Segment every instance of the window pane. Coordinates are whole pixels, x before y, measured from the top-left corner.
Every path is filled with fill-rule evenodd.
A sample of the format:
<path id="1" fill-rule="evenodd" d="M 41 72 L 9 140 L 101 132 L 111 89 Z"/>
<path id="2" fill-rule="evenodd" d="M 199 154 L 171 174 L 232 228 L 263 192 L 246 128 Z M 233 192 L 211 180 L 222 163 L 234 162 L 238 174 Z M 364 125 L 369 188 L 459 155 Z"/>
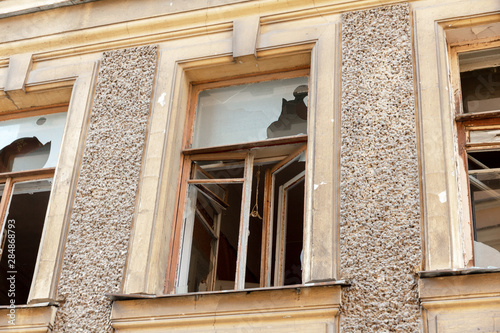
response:
<path id="1" fill-rule="evenodd" d="M 273 286 L 298 284 L 302 283 L 302 264 L 304 209 L 304 180 L 305 162 L 301 154 L 295 161 L 284 168 L 276 172 L 274 181 L 273 224 L 274 236 L 273 245 L 272 272 L 271 270 Z"/>
<path id="2" fill-rule="evenodd" d="M 0 122 L 0 172 L 20 171 L 25 170 L 55 167 L 57 160 L 61 143 L 66 117 L 66 113 L 55 113 L 47 115 L 8 120 Z"/>
<path id="3" fill-rule="evenodd" d="M 192 179 L 218 179 L 239 178 L 243 178 L 244 164 L 244 160 L 234 160 L 230 161 L 226 160 L 224 161 L 215 160 L 213 161 L 195 161 L 193 170 L 194 170 L 193 174 Z"/>
<path id="4" fill-rule="evenodd" d="M 242 178 L 244 169 L 244 160 L 234 160 L 232 161 L 199 161 L 193 162 L 191 176 L 192 180 L 223 179 Z M 227 205 L 228 190 L 225 184 L 211 183 L 201 183 L 196 185 L 198 189 L 208 196 L 219 201 L 223 205 Z"/>
<path id="5" fill-rule="evenodd" d="M 207 90 L 200 92 L 196 112 L 192 148 L 198 148 L 258 141 L 274 138 L 302 134 L 306 134 L 307 128 L 307 91 L 308 77 L 303 77 L 263 82 Z"/>
<path id="6" fill-rule="evenodd" d="M 284 285 L 302 284 L 302 261 L 303 239 L 303 227 L 304 205 L 304 184 L 305 184 L 303 177 L 287 189 L 285 198 L 286 202 L 285 212 L 287 227 L 286 232 L 285 255 L 285 264 Z"/>
<path id="7" fill-rule="evenodd" d="M 215 221 L 217 217 L 216 211 L 212 209 L 204 209 L 203 204 L 197 204 L 197 211 L 195 215 L 191 253 L 191 258 L 189 270 L 188 287 L 188 292 L 209 291 L 211 287 L 210 275 L 213 271 L 214 267 L 214 263 L 213 259 L 215 254 L 217 243 L 217 239 L 213 233 L 213 229 L 215 226 Z M 200 211 L 202 209 L 206 212 L 202 214 Z M 207 214 L 206 211 L 211 211 L 212 214 Z M 200 194 L 199 199 L 202 197 Z M 207 222 L 209 223 L 207 228 Z"/>
<path id="8" fill-rule="evenodd" d="M 222 290 L 234 290 L 237 257 L 238 241 L 241 211 L 242 184 L 223 184 L 227 190 L 227 206 L 223 206 L 208 196 L 195 185 L 189 186 L 184 223 L 183 247 L 178 292 L 188 292 Z"/>
<path id="9" fill-rule="evenodd" d="M 480 130 L 470 131 L 470 143 L 481 143 L 496 142 L 500 142 L 500 129 L 494 129 L 490 130 Z"/>
<path id="10" fill-rule="evenodd" d="M 459 55 L 460 75 L 463 104 L 463 109 L 465 113 L 471 113 L 498 110 L 500 110 L 500 48 L 490 49 L 463 53 Z"/>
<path id="11" fill-rule="evenodd" d="M 273 164 L 265 163 L 256 163 L 253 168 L 252 183 L 252 188 L 250 206 L 251 207 L 249 221 L 249 233 L 247 247 L 246 267 L 245 274 L 245 288 L 255 288 L 260 287 L 261 270 L 262 262 L 262 249 L 264 213 L 265 179 L 266 170 L 272 167 Z"/>
<path id="12" fill-rule="evenodd" d="M 26 304 L 36 263 L 37 254 L 43 228 L 47 206 L 50 194 L 52 179 L 32 181 L 14 184 L 10 201 L 7 215 L 4 221 L 3 234 L 5 239 L 0 263 L 0 304 L 9 304 L 11 298 L 15 298 L 15 304 Z M 11 281 L 15 281 L 15 297 L 9 296 L 8 292 Z M 10 281 L 6 279 L 14 275 L 14 279 Z"/>
<path id="13" fill-rule="evenodd" d="M 221 213 L 221 218 L 220 233 L 218 253 L 216 280 L 214 290 L 230 290 L 234 289 L 238 251 L 238 243 L 240 224 L 242 192 L 242 184 L 228 184 L 228 199 L 229 207 Z"/>
<path id="14" fill-rule="evenodd" d="M 500 151 L 487 151 L 485 152 L 468 153 L 470 195 L 474 227 L 475 253 L 475 266 L 500 266 L 500 177 Z"/>

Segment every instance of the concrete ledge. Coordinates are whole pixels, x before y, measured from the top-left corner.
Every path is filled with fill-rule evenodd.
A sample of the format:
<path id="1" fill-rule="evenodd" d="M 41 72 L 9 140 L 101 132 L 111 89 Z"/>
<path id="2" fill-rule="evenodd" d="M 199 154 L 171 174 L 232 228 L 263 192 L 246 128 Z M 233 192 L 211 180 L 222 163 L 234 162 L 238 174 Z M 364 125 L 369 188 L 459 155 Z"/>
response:
<path id="1" fill-rule="evenodd" d="M 15 308 L 10 308 L 7 306 L 0 307 L 0 332 L 34 332 L 39 333 L 52 332 L 52 329 L 56 315 L 57 307 L 48 303 L 43 303 L 43 304 L 15 306 Z"/>
<path id="2" fill-rule="evenodd" d="M 467 270 L 464 274 L 456 275 L 451 275 L 446 272 L 442 276 L 424 277 L 419 280 L 419 295 L 424 314 L 425 332 L 431 333 L 438 332 L 496 332 L 500 330 L 500 272 L 496 271 L 474 274 Z"/>
<path id="3" fill-rule="evenodd" d="M 420 276 L 419 285 L 419 296 L 422 303 L 443 300 L 462 300 L 466 298 L 471 298 L 496 296 L 500 298 L 500 272 L 496 270 L 489 273 L 484 273 L 472 274 L 468 269 L 465 274 L 455 275 L 442 274 L 445 276 L 436 276 L 428 278 Z"/>
<path id="4" fill-rule="evenodd" d="M 111 317 L 112 325 L 116 332 L 181 332 L 239 332 L 243 329 L 247 332 L 291 332 L 293 326 L 293 332 L 336 332 L 338 323 L 337 318 L 340 306 L 341 284 L 331 284 L 315 286 L 299 286 L 292 288 L 264 289 L 196 294 L 170 295 L 160 297 L 130 300 L 119 300 L 114 302 Z"/>

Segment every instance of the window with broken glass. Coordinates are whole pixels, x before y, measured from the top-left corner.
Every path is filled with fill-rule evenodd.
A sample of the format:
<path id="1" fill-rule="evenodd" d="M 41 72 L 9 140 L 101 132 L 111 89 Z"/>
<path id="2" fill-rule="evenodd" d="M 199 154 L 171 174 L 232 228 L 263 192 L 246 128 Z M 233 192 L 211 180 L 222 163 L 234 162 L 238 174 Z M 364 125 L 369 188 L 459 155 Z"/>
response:
<path id="1" fill-rule="evenodd" d="M 1 244 L 0 265 L 0 304 L 10 304 L 10 299 L 15 299 L 15 304 L 26 304 L 35 268 L 47 208 L 52 186 L 52 181 L 60 148 L 67 112 L 45 113 L 58 110 L 35 111 L 31 116 L 21 117 L 27 113 L 18 113 L 7 116 L 8 120 L 0 120 L 0 219 L 2 226 L 0 233 Z M 6 278 L 15 274 L 15 298 L 10 292 L 10 281 Z"/>
<path id="2" fill-rule="evenodd" d="M 306 70 L 278 76 L 274 75 L 252 79 L 229 81 L 222 84 L 205 84 L 193 86 L 193 102 L 187 123 L 183 154 L 183 161 L 177 218 L 177 226 L 173 246 L 175 271 L 168 276 L 177 293 L 228 290 L 298 284 L 302 283 L 302 262 L 307 134 L 308 77 Z"/>
<path id="3" fill-rule="evenodd" d="M 463 186 L 468 187 L 467 196 L 463 205 L 470 208 L 466 211 L 465 219 L 470 221 L 471 238 L 473 242 L 473 250 L 474 266 L 481 267 L 500 267 L 500 117 L 500 43 L 487 45 L 469 45 L 452 49 L 454 55 L 456 84 L 455 91 L 457 110 L 456 120 L 459 145 L 459 153 L 462 158 L 464 171 L 467 180 L 463 182 Z"/>

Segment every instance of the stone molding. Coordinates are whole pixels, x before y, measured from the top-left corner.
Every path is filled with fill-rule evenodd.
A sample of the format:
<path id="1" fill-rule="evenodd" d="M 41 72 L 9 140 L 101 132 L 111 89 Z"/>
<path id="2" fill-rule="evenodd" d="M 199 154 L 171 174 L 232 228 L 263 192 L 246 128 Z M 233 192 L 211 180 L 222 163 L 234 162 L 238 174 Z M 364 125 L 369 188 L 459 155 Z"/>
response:
<path id="1" fill-rule="evenodd" d="M 174 295 L 152 298 L 121 300 L 116 300 L 113 305 L 111 319 L 113 328 L 118 332 L 224 332 L 298 332 L 337 332 L 341 288 L 340 284 L 313 286 L 289 286 L 291 287 L 208 293 Z"/>
<path id="2" fill-rule="evenodd" d="M 419 283 L 419 295 L 424 314 L 424 323 L 428 333 L 449 332 L 496 332 L 500 330 L 500 272 L 482 273 L 476 274 L 471 270 L 465 275 L 458 275 L 438 276 L 427 278 L 420 278 Z"/>

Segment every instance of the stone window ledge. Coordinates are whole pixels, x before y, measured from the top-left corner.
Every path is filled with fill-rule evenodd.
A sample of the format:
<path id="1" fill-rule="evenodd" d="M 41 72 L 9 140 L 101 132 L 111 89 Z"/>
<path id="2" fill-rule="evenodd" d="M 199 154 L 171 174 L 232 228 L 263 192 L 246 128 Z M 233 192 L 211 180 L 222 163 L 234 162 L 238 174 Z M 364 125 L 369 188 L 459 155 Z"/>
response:
<path id="1" fill-rule="evenodd" d="M 500 300 L 500 268 L 487 269 L 471 268 L 472 269 L 431 271 L 419 272 L 419 297 L 424 308 L 438 304 L 443 305 L 447 303 L 451 304 L 455 301 L 475 300 L 479 299 L 483 301 L 487 299 L 493 299 Z"/>
<path id="2" fill-rule="evenodd" d="M 455 269 L 438 270 L 426 271 L 421 271 L 417 273 L 421 279 L 424 278 L 442 277 L 447 276 L 471 275 L 473 274 L 494 273 L 500 273 L 500 268 L 495 267 L 493 268 L 487 268 L 471 267 L 473 268 Z"/>
<path id="3" fill-rule="evenodd" d="M 473 269 L 419 272 L 419 296 L 424 314 L 424 323 L 429 333 L 438 332 L 497 332 L 500 328 L 500 269 Z"/>
<path id="4" fill-rule="evenodd" d="M 39 304 L 25 305 L 17 305 L 12 308 L 8 306 L 0 306 L 0 331 L 4 332 L 32 332 L 39 333 L 52 332 L 52 328 L 54 323 L 57 309 L 57 305 L 50 303 L 37 303 Z"/>
<path id="5" fill-rule="evenodd" d="M 244 329 L 249 332 L 278 332 L 282 330 L 289 332 L 291 326 L 297 332 L 337 331 L 338 323 L 338 315 L 341 298 L 341 287 L 348 284 L 344 281 L 339 281 L 328 283 L 319 283 L 272 288 L 261 288 L 235 291 L 211 292 L 155 296 L 149 295 L 107 295 L 114 300 L 111 317 L 112 325 L 118 333 L 141 328 L 145 331 L 194 332 L 235 332 Z"/>

